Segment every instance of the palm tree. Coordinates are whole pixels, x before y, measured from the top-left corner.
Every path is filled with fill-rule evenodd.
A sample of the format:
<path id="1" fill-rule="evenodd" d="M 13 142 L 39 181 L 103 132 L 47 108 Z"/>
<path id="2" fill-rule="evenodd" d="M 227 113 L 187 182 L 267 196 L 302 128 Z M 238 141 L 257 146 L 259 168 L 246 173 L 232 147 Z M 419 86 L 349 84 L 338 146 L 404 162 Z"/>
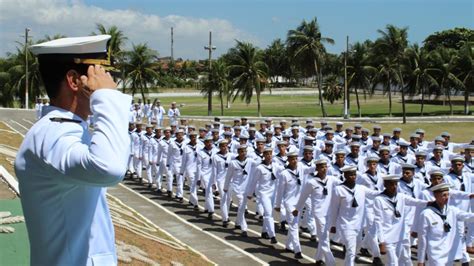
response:
<path id="1" fill-rule="evenodd" d="M 371 87 L 370 86 L 371 82 L 373 76 L 376 71 L 376 69 L 368 64 L 369 56 L 369 49 L 367 45 L 368 44 L 356 42 L 352 47 L 348 55 L 348 88 L 354 88 L 355 93 L 358 112 L 359 117 L 361 117 L 361 111 L 359 98 L 358 89 L 362 89 L 365 97 L 367 93 L 367 88 Z"/>
<path id="2" fill-rule="evenodd" d="M 274 86 L 278 81 L 277 76 L 283 76 L 286 59 L 286 48 L 284 43 L 280 39 L 276 39 L 264 50 L 263 61 L 267 64 L 268 68 L 268 76 Z"/>
<path id="3" fill-rule="evenodd" d="M 250 43 L 237 41 L 237 45 L 232 49 L 230 49 L 229 54 L 226 58 L 228 60 L 229 69 L 229 73 L 232 79 L 232 85 L 235 91 L 233 102 L 239 94 L 242 100 L 245 100 L 246 104 L 250 104 L 254 90 L 257 98 L 257 108 L 258 116 L 261 116 L 260 94 L 263 89 L 267 79 L 268 67 L 262 60 L 262 52 Z"/>
<path id="4" fill-rule="evenodd" d="M 421 104 L 420 115 L 423 116 L 424 114 L 424 99 L 428 89 L 439 86 L 433 74 L 436 70 L 429 66 L 429 53 L 426 49 L 421 49 L 416 43 L 406 50 L 407 57 L 406 68 L 407 78 L 408 76 L 407 85 L 407 89 L 410 94 L 421 94 Z"/>
<path id="5" fill-rule="evenodd" d="M 158 74 L 155 69 L 154 61 L 158 55 L 156 52 L 148 48 L 147 44 L 140 44 L 134 45 L 132 51 L 126 53 L 126 57 L 127 59 L 124 66 L 126 78 L 130 80 L 131 86 L 131 90 L 132 96 L 137 92 L 137 88 L 140 92 L 144 103 L 145 101 L 145 93 L 148 93 L 148 89 L 149 85 L 153 84 L 158 76 Z"/>
<path id="6" fill-rule="evenodd" d="M 211 69 L 210 73 L 207 73 L 208 77 L 206 81 L 203 86 L 201 93 L 203 93 L 204 97 L 207 98 L 209 94 L 213 94 L 213 92 L 218 92 L 219 100 L 220 98 L 220 103 L 221 115 L 224 115 L 224 97 L 228 96 L 229 90 L 228 69 L 223 59 L 219 59 L 214 62 Z"/>
<path id="7" fill-rule="evenodd" d="M 470 113 L 469 108 L 469 94 L 473 91 L 474 85 L 474 73 L 473 50 L 473 42 L 465 42 L 458 52 L 456 58 L 455 63 L 456 67 L 456 71 L 458 74 L 459 79 L 463 81 L 464 87 L 464 114 L 467 115 Z"/>
<path id="8" fill-rule="evenodd" d="M 320 66 L 326 51 L 323 43 L 334 44 L 334 40 L 330 38 L 324 37 L 322 36 L 316 17 L 314 19 L 308 22 L 304 19 L 301 23 L 295 30 L 290 30 L 287 35 L 287 44 L 294 57 L 298 58 L 304 68 L 313 70 L 310 72 L 317 77 L 319 98 L 319 102 L 322 111 L 323 117 L 327 116 L 324 106 L 321 88 L 322 79 Z"/>
<path id="9" fill-rule="evenodd" d="M 375 73 L 372 80 L 372 85 L 370 93 L 373 96 L 375 88 L 379 85 L 381 85 L 383 89 L 383 93 L 388 95 L 389 105 L 389 116 L 392 116 L 392 98 L 391 89 L 394 82 L 394 76 L 398 74 L 396 74 L 396 66 L 392 64 L 388 58 L 381 55 L 377 52 L 373 52 L 371 55 L 372 66 L 375 68 Z"/>
<path id="10" fill-rule="evenodd" d="M 436 71 L 435 75 L 441 92 L 444 92 L 445 96 L 448 100 L 449 105 L 450 109 L 450 114 L 453 115 L 453 111 L 451 99 L 451 93 L 453 89 L 464 89 L 464 85 L 462 81 L 457 77 L 455 73 L 456 64 L 456 52 L 454 49 L 450 48 L 439 47 L 430 54 L 430 58 Z"/>
<path id="11" fill-rule="evenodd" d="M 323 95 L 324 99 L 328 101 L 332 104 L 336 101 L 342 98 L 343 92 L 343 88 L 338 75 L 331 74 L 326 77 L 324 82 L 323 83 L 324 92 Z"/>
<path id="12" fill-rule="evenodd" d="M 404 78 L 402 74 L 402 66 L 405 54 L 405 50 L 408 44 L 407 37 L 408 28 L 399 28 L 393 25 L 386 25 L 386 31 L 378 30 L 378 33 L 382 36 L 376 40 L 375 45 L 378 51 L 382 52 L 384 56 L 388 57 L 390 64 L 395 65 L 396 69 L 396 74 L 393 79 L 399 87 L 401 91 L 402 97 L 402 107 L 403 123 L 406 123 L 405 95 Z"/>

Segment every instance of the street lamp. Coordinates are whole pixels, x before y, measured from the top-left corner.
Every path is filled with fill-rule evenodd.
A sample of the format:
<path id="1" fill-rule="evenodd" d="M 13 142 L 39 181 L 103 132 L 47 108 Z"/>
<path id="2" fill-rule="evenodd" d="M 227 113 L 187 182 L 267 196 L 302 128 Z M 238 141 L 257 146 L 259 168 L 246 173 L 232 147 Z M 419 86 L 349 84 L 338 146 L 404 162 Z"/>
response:
<path id="1" fill-rule="evenodd" d="M 29 98 L 28 91 L 29 86 L 28 77 L 28 50 L 27 46 L 28 42 L 28 33 L 30 30 L 29 28 L 25 28 L 25 109 L 30 109 L 28 108 Z"/>
<path id="2" fill-rule="evenodd" d="M 212 56 L 212 51 L 215 50 L 216 50 L 216 46 L 212 46 L 212 33 L 210 30 L 209 35 L 209 42 L 208 46 L 204 46 L 204 49 L 209 51 L 209 76 L 212 68 L 212 60 L 211 62 Z M 208 94 L 208 116 L 212 116 L 212 91 L 209 91 Z"/>

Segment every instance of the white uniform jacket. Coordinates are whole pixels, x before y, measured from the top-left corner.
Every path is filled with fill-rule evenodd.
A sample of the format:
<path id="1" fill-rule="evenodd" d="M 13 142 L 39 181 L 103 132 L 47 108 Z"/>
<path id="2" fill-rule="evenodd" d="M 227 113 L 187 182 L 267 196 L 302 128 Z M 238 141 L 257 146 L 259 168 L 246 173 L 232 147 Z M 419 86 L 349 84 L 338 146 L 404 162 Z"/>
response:
<path id="1" fill-rule="evenodd" d="M 44 115 L 28 132 L 18 152 L 15 163 L 15 171 L 18 178 L 22 204 L 30 242 L 31 265 L 115 265 L 117 261 L 115 249 L 114 232 L 105 196 L 105 187 L 114 185 L 121 181 L 125 173 L 129 152 L 130 139 L 128 134 L 127 107 L 132 98 L 116 90 L 102 89 L 92 93 L 90 100 L 95 123 L 95 130 L 90 134 L 85 120 L 68 111 L 52 106 L 48 110 L 44 110 Z"/>

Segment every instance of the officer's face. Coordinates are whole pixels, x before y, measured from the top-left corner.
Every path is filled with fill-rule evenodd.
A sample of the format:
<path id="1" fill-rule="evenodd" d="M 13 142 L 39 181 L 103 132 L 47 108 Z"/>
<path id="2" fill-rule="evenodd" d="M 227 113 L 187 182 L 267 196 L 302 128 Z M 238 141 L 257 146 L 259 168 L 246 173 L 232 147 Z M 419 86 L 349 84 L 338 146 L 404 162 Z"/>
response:
<path id="1" fill-rule="evenodd" d="M 380 141 L 373 141 L 373 145 L 372 143 L 373 148 L 378 149 L 378 148 L 380 145 Z"/>
<path id="2" fill-rule="evenodd" d="M 435 150 L 437 151 L 433 151 L 433 154 L 436 159 L 440 159 L 442 155 L 442 151 L 440 150 Z"/>
<path id="3" fill-rule="evenodd" d="M 412 146 L 416 146 L 418 142 L 417 138 L 410 138 L 410 142 Z"/>
<path id="4" fill-rule="evenodd" d="M 292 157 L 288 157 L 288 163 L 291 168 L 296 168 L 297 164 L 298 160 L 297 162 L 297 157 L 295 156 L 290 156 Z"/>
<path id="5" fill-rule="evenodd" d="M 464 163 L 462 162 L 452 162 L 452 167 L 454 171 L 454 172 L 458 173 L 462 172 L 463 166 L 464 168 Z"/>
<path id="6" fill-rule="evenodd" d="M 372 171 L 374 171 L 377 167 L 377 162 L 371 161 L 367 163 L 368 169 Z"/>
<path id="7" fill-rule="evenodd" d="M 238 155 L 240 158 L 244 158 L 246 156 L 247 152 L 247 150 L 245 149 L 238 149 Z"/>
<path id="8" fill-rule="evenodd" d="M 176 139 L 179 141 L 183 140 L 183 133 L 177 133 L 176 135 Z"/>
<path id="9" fill-rule="evenodd" d="M 360 149 L 359 146 L 351 146 L 351 153 L 354 154 L 358 154 Z"/>
<path id="10" fill-rule="evenodd" d="M 199 134 L 200 138 L 202 138 L 207 135 L 205 134 L 208 132 L 201 130 L 200 129 Z"/>
<path id="11" fill-rule="evenodd" d="M 286 145 L 279 145 L 278 148 L 280 153 L 282 153 L 286 152 Z"/>
<path id="12" fill-rule="evenodd" d="M 221 153 L 226 153 L 227 151 L 227 145 L 223 143 L 219 145 L 219 149 Z"/>
<path id="13" fill-rule="evenodd" d="M 327 133 L 326 136 L 327 141 L 328 140 L 332 140 L 334 136 L 332 133 Z"/>
<path id="14" fill-rule="evenodd" d="M 423 165 L 425 160 L 425 157 L 423 156 L 417 156 L 416 159 L 416 164 L 421 165 Z"/>
<path id="15" fill-rule="evenodd" d="M 345 157 L 345 155 L 340 154 L 336 156 L 336 162 L 339 162 L 340 163 L 344 161 Z"/>
<path id="16" fill-rule="evenodd" d="M 380 155 L 381 159 L 386 160 L 389 158 L 389 153 L 388 151 L 384 151 L 380 153 Z"/>
<path id="17" fill-rule="evenodd" d="M 213 145 L 212 141 L 208 140 L 206 142 L 205 140 L 205 145 L 206 149 L 210 150 L 211 148 L 212 150 L 212 145 Z"/>
<path id="18" fill-rule="evenodd" d="M 303 155 L 305 160 L 308 161 L 312 159 L 313 157 L 313 152 L 311 151 L 304 151 Z"/>
<path id="19" fill-rule="evenodd" d="M 196 135 L 190 135 L 189 138 L 191 143 L 195 143 L 196 141 Z"/>
<path id="20" fill-rule="evenodd" d="M 354 184 L 356 179 L 356 171 L 349 171 L 344 173 L 344 176 L 346 180 L 349 184 Z"/>
<path id="21" fill-rule="evenodd" d="M 399 137 L 401 132 L 397 131 L 394 131 L 393 133 L 394 137 L 398 137 L 397 138 Z"/>
<path id="22" fill-rule="evenodd" d="M 405 155 L 406 155 L 407 151 L 407 147 L 405 146 L 400 146 L 399 150 L 400 154 Z"/>
<path id="23" fill-rule="evenodd" d="M 384 181 L 384 186 L 387 191 L 391 194 L 392 194 L 396 193 L 398 185 L 398 181 Z"/>
<path id="24" fill-rule="evenodd" d="M 325 176 L 327 172 L 328 166 L 327 168 L 327 164 L 323 163 L 325 164 L 320 164 L 316 165 L 316 169 L 319 175 L 320 174 L 321 176 Z"/>
<path id="25" fill-rule="evenodd" d="M 430 178 L 430 179 L 432 186 L 434 186 L 442 183 L 443 181 L 443 176 L 437 175 L 432 175 Z"/>
<path id="26" fill-rule="evenodd" d="M 272 161 L 272 152 L 270 151 L 266 151 L 268 152 L 264 152 L 264 158 L 265 162 L 269 163 L 270 162 Z"/>
<path id="27" fill-rule="evenodd" d="M 408 169 L 403 169 L 403 179 L 409 183 L 413 180 L 413 171 Z"/>
<path id="28" fill-rule="evenodd" d="M 441 192 L 434 192 L 434 194 L 435 200 L 438 205 L 443 206 L 447 205 L 449 198 L 449 191 L 443 191 Z"/>
<path id="29" fill-rule="evenodd" d="M 147 127 L 146 130 L 147 135 L 148 134 L 152 134 L 153 130 L 153 128 Z"/>
<path id="30" fill-rule="evenodd" d="M 261 151 L 261 149 L 262 151 L 264 147 L 264 143 L 260 142 L 258 142 L 257 145 L 257 149 Z"/>
<path id="31" fill-rule="evenodd" d="M 326 144 L 325 149 L 327 153 L 332 153 L 333 147 L 333 145 L 327 145 Z"/>
<path id="32" fill-rule="evenodd" d="M 170 138 L 171 135 L 171 131 L 169 130 L 167 130 L 164 132 L 165 138 Z"/>

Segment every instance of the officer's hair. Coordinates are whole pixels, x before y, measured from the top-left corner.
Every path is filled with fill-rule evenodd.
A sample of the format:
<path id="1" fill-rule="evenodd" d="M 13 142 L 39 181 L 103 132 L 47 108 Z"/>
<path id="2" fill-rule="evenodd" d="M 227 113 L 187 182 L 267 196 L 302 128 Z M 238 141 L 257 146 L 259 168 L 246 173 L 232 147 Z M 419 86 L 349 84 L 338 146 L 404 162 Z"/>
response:
<path id="1" fill-rule="evenodd" d="M 67 72 L 71 70 L 75 70 L 81 75 L 86 75 L 87 73 L 88 65 L 82 64 L 76 64 L 72 62 L 59 62 L 55 60 L 51 60 L 50 58 L 43 58 L 39 55 L 39 71 L 48 96 L 51 100 L 57 97 L 63 81 L 65 81 Z"/>

